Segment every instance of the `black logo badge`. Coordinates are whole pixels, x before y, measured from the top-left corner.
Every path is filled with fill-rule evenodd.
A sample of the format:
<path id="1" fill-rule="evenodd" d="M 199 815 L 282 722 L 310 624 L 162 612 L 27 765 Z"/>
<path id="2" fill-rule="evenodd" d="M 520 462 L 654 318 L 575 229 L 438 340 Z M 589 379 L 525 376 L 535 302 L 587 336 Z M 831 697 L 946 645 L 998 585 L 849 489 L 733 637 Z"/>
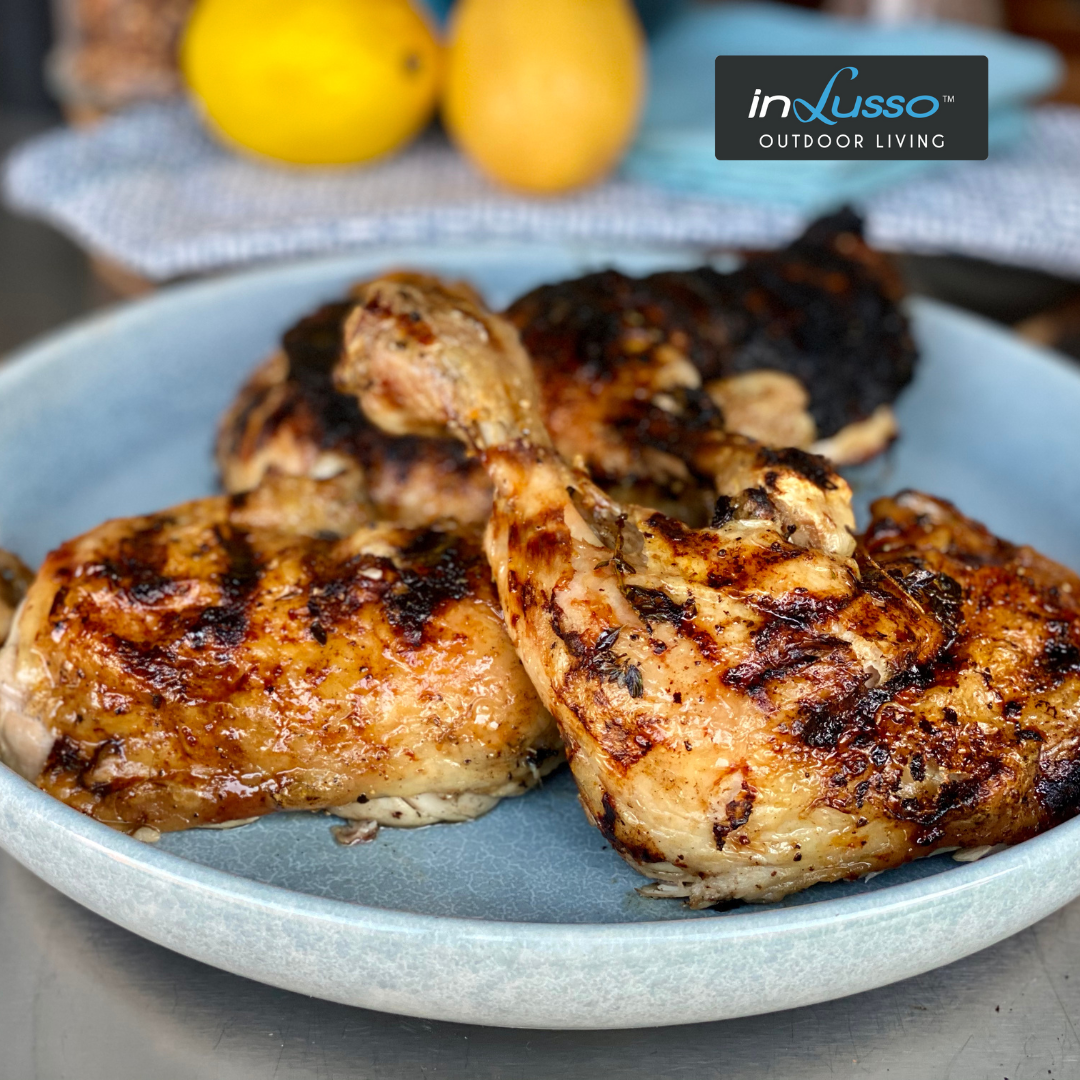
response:
<path id="1" fill-rule="evenodd" d="M 988 156 L 988 62 L 985 56 L 719 56 L 716 60 L 716 157 L 721 160 L 878 159 L 982 160 Z"/>

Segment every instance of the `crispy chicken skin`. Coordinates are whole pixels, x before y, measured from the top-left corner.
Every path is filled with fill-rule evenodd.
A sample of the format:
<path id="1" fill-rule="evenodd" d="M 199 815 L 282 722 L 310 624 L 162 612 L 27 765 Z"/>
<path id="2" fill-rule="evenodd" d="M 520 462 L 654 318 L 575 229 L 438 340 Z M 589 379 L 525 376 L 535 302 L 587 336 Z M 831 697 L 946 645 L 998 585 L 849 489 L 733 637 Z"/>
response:
<path id="1" fill-rule="evenodd" d="M 707 268 L 636 279 L 611 271 L 536 289 L 508 309 L 534 361 L 541 388 L 541 411 L 556 448 L 567 462 L 581 462 L 615 499 L 655 506 L 694 524 L 706 524 L 713 499 L 712 476 L 701 474 L 686 451 L 686 438 L 725 426 L 771 445 L 811 448 L 842 464 L 867 459 L 888 445 L 897 432 L 890 404 L 910 377 L 915 353 L 898 302 L 903 290 L 888 261 L 864 245 L 855 216 L 841 215 L 821 222 L 783 251 L 753 254 L 741 270 L 726 275 Z M 490 505 L 490 487 L 484 470 L 453 440 L 382 435 L 366 420 L 352 397 L 335 392 L 330 375 L 341 348 L 340 327 L 362 285 L 345 301 L 325 306 L 287 332 L 281 350 L 255 372 L 222 422 L 217 455 L 227 491 L 254 488 L 268 467 L 316 478 L 359 469 L 379 518 L 415 527 L 437 520 L 483 521 Z M 456 283 L 450 288 L 475 302 L 468 287 Z M 397 274 L 398 282 L 424 280 L 415 275 Z"/>
<path id="2" fill-rule="evenodd" d="M 332 809 L 346 816 L 403 825 L 471 817 L 528 788 L 561 760 L 560 740 L 508 640 L 479 536 L 343 520 L 347 477 L 321 483 L 292 479 L 247 496 L 205 498 L 156 514 L 108 522 L 52 551 L 31 588 L 12 636 L 0 658 L 0 747 L 4 760 L 52 795 L 118 829 L 166 831 L 240 821 L 278 810 Z"/>
<path id="3" fill-rule="evenodd" d="M 841 542 L 842 522 L 828 505 L 850 494 L 821 458 L 777 455 L 771 484 L 755 482 L 763 467 L 752 444 L 735 445 L 728 458 L 728 485 L 754 485 L 720 500 L 713 526 L 695 530 L 659 511 L 618 503 L 560 459 L 544 429 L 528 356 L 506 322 L 433 288 L 426 298 L 391 281 L 369 285 L 349 320 L 338 384 L 355 392 L 370 417 L 393 432 L 451 432 L 482 456 L 496 493 L 485 541 L 509 630 L 528 673 L 558 722 L 586 812 L 620 854 L 655 882 L 653 895 L 686 895 L 695 907 L 728 900 L 770 901 L 813 884 L 883 870 L 944 847 L 1014 843 L 1075 813 L 1080 802 L 1080 633 L 1077 577 L 1034 552 L 1002 543 L 946 504 L 912 493 L 879 504 L 864 546 Z"/>
<path id="4" fill-rule="evenodd" d="M 560 438 L 561 416 L 582 394 L 600 395 L 651 359 L 689 369 L 680 385 L 704 390 L 723 411 L 728 428 L 772 445 L 792 445 L 829 453 L 838 465 L 864 460 L 886 447 L 896 433 L 890 405 L 912 376 L 916 352 L 899 302 L 905 290 L 890 261 L 864 244 L 858 217 L 845 211 L 815 223 L 791 245 L 776 251 L 750 253 L 739 270 L 724 274 L 709 267 L 659 273 L 638 279 L 610 270 L 536 289 L 517 301 L 507 310 L 537 368 L 545 417 L 557 449 L 569 460 Z"/>
<path id="5" fill-rule="evenodd" d="M 300 321 L 284 335 L 282 348 L 254 372 L 221 422 L 217 446 L 217 458 L 226 490 L 235 493 L 254 489 L 269 470 L 321 479 L 344 473 L 355 474 L 362 483 L 376 517 L 414 528 L 448 518 L 467 524 L 482 521 L 491 502 L 487 477 L 476 462 L 469 461 L 461 444 L 449 439 L 390 438 L 366 421 L 354 399 L 334 391 L 331 374 L 341 349 L 341 325 L 352 301 L 327 304 Z"/>

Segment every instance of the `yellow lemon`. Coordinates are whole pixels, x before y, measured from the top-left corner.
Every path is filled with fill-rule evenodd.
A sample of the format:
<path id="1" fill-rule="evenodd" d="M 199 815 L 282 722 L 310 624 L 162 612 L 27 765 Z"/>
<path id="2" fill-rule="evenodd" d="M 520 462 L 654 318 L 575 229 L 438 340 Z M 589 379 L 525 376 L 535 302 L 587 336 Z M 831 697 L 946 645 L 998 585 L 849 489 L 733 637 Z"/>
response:
<path id="1" fill-rule="evenodd" d="M 363 161 L 395 149 L 414 135 L 428 122 L 436 103 L 441 67 L 440 47 L 424 17 L 406 0 L 197 0 L 180 49 L 185 79 L 212 124 L 229 140 L 257 153 L 297 164 L 333 164 Z"/>
<path id="2" fill-rule="evenodd" d="M 640 24 L 629 0 L 459 0 L 452 23 L 442 112 L 449 131 L 460 147 L 490 176 L 513 187 L 538 192 L 556 192 L 595 181 L 615 164 L 636 128 L 645 84 L 645 49 Z"/>

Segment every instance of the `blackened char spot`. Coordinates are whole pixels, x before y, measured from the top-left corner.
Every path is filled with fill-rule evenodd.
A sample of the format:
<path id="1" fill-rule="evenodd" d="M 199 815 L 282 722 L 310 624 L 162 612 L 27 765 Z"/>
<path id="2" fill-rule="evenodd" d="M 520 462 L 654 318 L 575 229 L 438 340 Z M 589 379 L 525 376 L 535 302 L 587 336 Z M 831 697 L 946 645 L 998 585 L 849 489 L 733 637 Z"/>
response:
<path id="1" fill-rule="evenodd" d="M 321 422 L 323 447 L 330 447 L 348 438 L 359 428 L 367 426 L 355 397 L 338 393 L 333 386 L 332 373 L 342 351 L 342 332 L 344 321 L 354 304 L 344 301 L 324 305 L 315 312 L 299 321 L 284 334 L 282 342 L 289 364 L 289 373 Z"/>
<path id="2" fill-rule="evenodd" d="M 1080 673 L 1080 649 L 1070 637 L 1071 624 L 1063 620 L 1052 620 L 1047 625 L 1048 636 L 1042 652 L 1042 665 L 1047 672 L 1056 676 L 1062 676 L 1073 673 Z"/>
<path id="3" fill-rule="evenodd" d="M 681 604 L 677 603 L 666 593 L 661 590 L 632 585 L 628 585 L 624 590 L 624 594 L 631 605 L 646 624 L 657 622 L 665 622 L 678 627 L 685 619 L 692 618 L 696 612 L 696 606 L 691 598 Z"/>
<path id="4" fill-rule="evenodd" d="M 755 795 L 744 782 L 742 792 L 734 799 L 728 802 L 725 808 L 725 822 L 715 822 L 713 826 L 714 841 L 718 850 L 723 850 L 728 835 L 735 830 L 747 824 L 752 812 Z"/>
<path id="5" fill-rule="evenodd" d="M 420 644 L 426 627 L 438 609 L 448 602 L 464 599 L 470 592 L 470 568 L 475 560 L 469 558 L 459 539 L 448 534 L 426 529 L 401 553 L 405 565 L 400 569 L 398 583 L 386 593 L 385 600 L 388 620 L 402 635 L 407 643 L 414 646 Z"/>
<path id="6" fill-rule="evenodd" d="M 1054 820 L 1061 820 L 1074 816 L 1080 809 L 1080 759 L 1060 758 L 1062 759 L 1040 760 L 1034 786 L 1036 796 L 1046 813 Z"/>
<path id="7" fill-rule="evenodd" d="M 613 846 L 617 845 L 615 827 L 618 817 L 614 802 L 608 793 L 604 792 L 602 799 L 602 812 L 597 821 L 597 825 L 605 839 Z"/>
<path id="8" fill-rule="evenodd" d="M 540 746 L 529 747 L 526 752 L 525 757 L 526 763 L 533 768 L 537 768 L 554 757 L 562 757 L 562 751 L 556 748 Z"/>
<path id="9" fill-rule="evenodd" d="M 894 577 L 902 587 L 941 624 L 946 634 L 945 648 L 954 642 L 961 621 L 964 592 L 960 584 L 949 575 L 931 570 L 922 565 L 920 560 L 914 559 L 902 570 L 897 570 Z"/>
<path id="10" fill-rule="evenodd" d="M 898 302 L 904 286 L 891 266 L 862 242 L 858 219 L 847 211 L 816 222 L 790 246 L 776 251 L 749 253 L 741 268 L 723 274 L 710 267 L 658 273 L 638 280 L 611 270 L 540 288 L 515 301 L 508 312 L 545 381 L 557 377 L 596 381 L 614 378 L 620 367 L 639 358 L 625 348 L 626 328 L 632 321 L 658 342 L 672 343 L 695 365 L 704 381 L 765 369 L 784 371 L 798 380 L 810 393 L 810 409 L 821 437 L 827 437 L 853 421 L 864 419 L 878 406 L 892 401 L 911 377 L 916 350 Z"/>
<path id="11" fill-rule="evenodd" d="M 244 640 L 247 629 L 247 616 L 245 610 L 223 606 L 205 607 L 189 631 L 187 637 L 192 648 L 201 649 L 210 644 L 233 649 Z"/>
<path id="12" fill-rule="evenodd" d="M 215 533 L 226 557 L 226 568 L 217 578 L 222 597 L 219 603 L 202 610 L 187 634 L 187 640 L 193 648 L 200 649 L 209 644 L 232 649 L 244 641 L 248 626 L 248 602 L 260 579 L 261 568 L 247 533 L 224 526 L 215 526 Z"/>
<path id="13" fill-rule="evenodd" d="M 786 467 L 797 473 L 823 491 L 836 490 L 835 474 L 826 458 L 795 448 L 780 448 L 762 447 L 758 453 L 758 460 L 762 465 Z"/>
<path id="14" fill-rule="evenodd" d="M 735 508 L 732 498 L 726 495 L 719 495 L 716 501 L 710 524 L 711 528 L 721 528 L 730 522 L 734 518 Z"/>
<path id="15" fill-rule="evenodd" d="M 428 461 L 444 474 L 466 475 L 475 469 L 463 444 L 451 439 L 426 439 L 413 436 L 389 436 L 377 429 L 364 416 L 354 395 L 339 393 L 333 383 L 333 371 L 342 351 L 344 322 L 355 305 L 348 300 L 325 305 L 290 328 L 283 337 L 283 346 L 288 362 L 292 390 L 266 426 L 271 429 L 295 417 L 298 409 L 313 418 L 314 428 L 311 433 L 322 449 L 343 451 L 356 458 L 367 469 L 387 469 L 403 474 L 415 463 Z"/>

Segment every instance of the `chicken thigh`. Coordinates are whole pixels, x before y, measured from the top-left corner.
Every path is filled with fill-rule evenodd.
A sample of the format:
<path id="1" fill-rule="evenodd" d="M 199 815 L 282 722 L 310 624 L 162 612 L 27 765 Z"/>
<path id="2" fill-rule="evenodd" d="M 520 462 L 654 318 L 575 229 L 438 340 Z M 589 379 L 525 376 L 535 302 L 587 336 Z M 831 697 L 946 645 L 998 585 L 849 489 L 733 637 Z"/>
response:
<path id="1" fill-rule="evenodd" d="M 338 385 L 356 394 L 369 417 L 392 433 L 453 434 L 482 457 L 496 492 L 485 541 L 510 633 L 529 675 L 560 726 L 585 811 L 620 855 L 655 882 L 653 895 L 686 895 L 695 907 L 728 900 L 770 901 L 813 884 L 890 868 L 942 848 L 1016 842 L 1073 814 L 1080 804 L 1080 634 L 1077 577 L 1035 553 L 1003 544 L 944 504 L 913 494 L 880 506 L 865 546 L 857 546 L 838 507 L 850 499 L 846 486 L 819 457 L 714 440 L 727 469 L 713 526 L 696 530 L 656 510 L 620 504 L 559 458 L 544 427 L 528 356 L 508 322 L 444 292 L 387 281 L 370 284 L 348 322 Z"/>
<path id="2" fill-rule="evenodd" d="M 557 731 L 518 661 L 504 627 L 479 535 L 363 524 L 360 493 L 343 477 L 322 482 L 278 478 L 248 496 L 206 498 L 155 514 L 107 522 L 51 552 L 32 586 L 0 660 L 0 756 L 52 795 L 118 829 L 166 831 L 241 821 L 277 810 L 329 809 L 342 816 L 399 826 L 471 818 L 532 786 L 563 757 Z"/>

